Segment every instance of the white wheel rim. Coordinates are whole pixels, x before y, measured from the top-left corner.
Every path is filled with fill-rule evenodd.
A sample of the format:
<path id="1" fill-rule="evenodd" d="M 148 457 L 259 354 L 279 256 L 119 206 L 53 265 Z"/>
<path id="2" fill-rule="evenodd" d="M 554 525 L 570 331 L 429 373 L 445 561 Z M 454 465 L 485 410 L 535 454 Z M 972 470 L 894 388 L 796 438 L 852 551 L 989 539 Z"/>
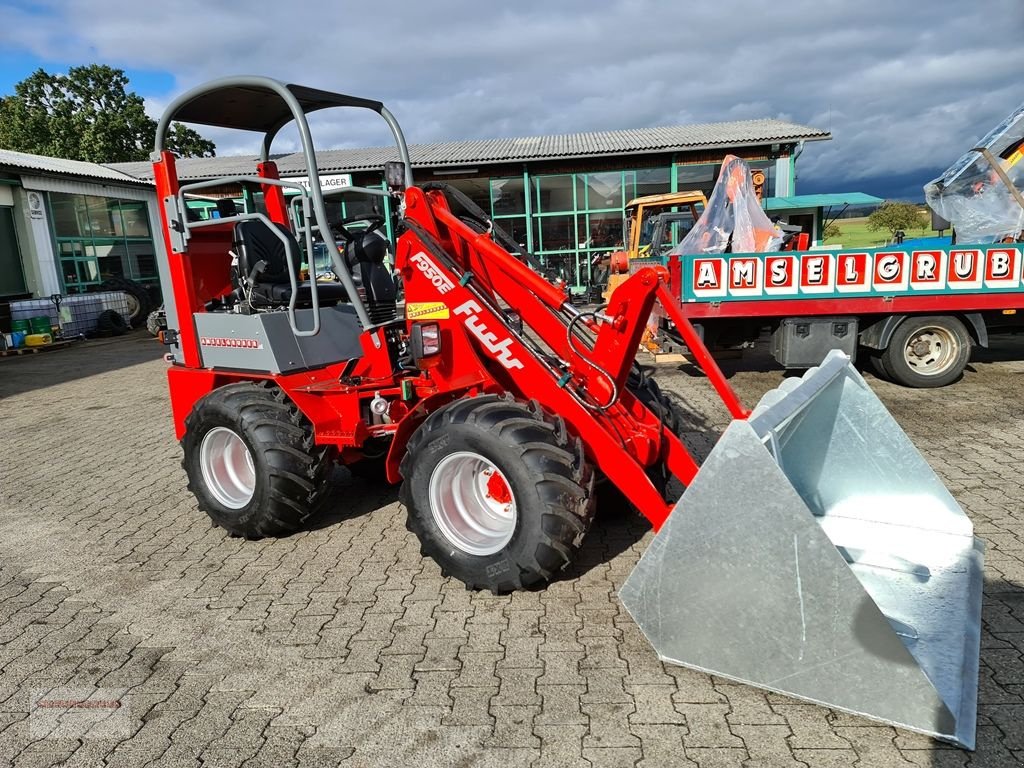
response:
<path id="1" fill-rule="evenodd" d="M 910 368 L 915 372 L 922 375 L 931 376 L 942 374 L 950 368 L 957 356 L 957 340 L 951 332 L 944 328 L 936 326 L 927 326 L 919 330 L 908 339 L 904 351 L 904 358 Z"/>
<path id="2" fill-rule="evenodd" d="M 134 317 L 141 312 L 141 304 L 138 298 L 129 293 L 124 293 L 129 317 Z"/>
<path id="3" fill-rule="evenodd" d="M 517 517 L 516 503 L 507 478 L 491 461 L 474 452 L 456 452 L 445 457 L 436 465 L 430 477 L 428 499 L 434 522 L 449 542 L 458 549 L 472 555 L 483 556 L 496 553 L 507 545 L 515 532 Z"/>
<path id="4" fill-rule="evenodd" d="M 252 498 L 255 488 L 255 470 L 253 460 L 249 450 L 242 438 L 234 431 L 225 427 L 214 427 L 204 436 L 200 448 L 200 466 L 204 482 L 207 488 L 217 501 L 227 508 L 240 509 L 247 505 Z"/>

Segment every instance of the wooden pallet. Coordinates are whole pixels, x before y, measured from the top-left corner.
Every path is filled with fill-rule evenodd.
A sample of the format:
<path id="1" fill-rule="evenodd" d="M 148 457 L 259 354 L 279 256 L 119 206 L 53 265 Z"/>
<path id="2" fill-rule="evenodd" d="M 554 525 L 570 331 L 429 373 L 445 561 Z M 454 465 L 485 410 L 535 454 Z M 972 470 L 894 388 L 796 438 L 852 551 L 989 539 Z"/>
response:
<path id="1" fill-rule="evenodd" d="M 0 350 L 0 357 L 6 357 L 33 354 L 45 351 L 60 349 L 70 346 L 74 340 L 62 340 L 60 341 L 55 341 L 47 345 L 15 348 L 3 350 Z"/>

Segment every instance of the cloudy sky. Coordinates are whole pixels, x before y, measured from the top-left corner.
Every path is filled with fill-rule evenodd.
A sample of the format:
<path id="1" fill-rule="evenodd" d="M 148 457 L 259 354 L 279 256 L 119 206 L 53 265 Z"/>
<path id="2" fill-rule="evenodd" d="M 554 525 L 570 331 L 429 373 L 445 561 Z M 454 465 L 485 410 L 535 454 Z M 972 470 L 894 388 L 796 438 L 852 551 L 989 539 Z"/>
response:
<path id="1" fill-rule="evenodd" d="M 40 66 L 51 72 L 93 62 L 124 68 L 155 117 L 172 96 L 195 83 L 226 74 L 265 74 L 289 81 L 380 99 L 398 116 L 411 142 L 504 137 L 769 117 L 776 117 L 833 131 L 833 141 L 809 144 L 798 164 L 798 192 L 859 190 L 887 197 L 921 198 L 921 185 L 938 174 L 1024 99 L 1024 2 L 1017 0 L 522 0 L 502 3 L 449 0 L 380 2 L 247 0 L 235 3 L 188 0 L 160 3 L 113 0 L 0 0 L 0 94 L 12 92 L 14 84 Z M 333 112 L 329 122 L 317 121 L 313 129 L 323 147 L 366 146 L 388 142 L 383 125 Z M 224 155 L 256 150 L 254 137 L 208 132 Z M 283 135 L 277 148 L 287 151 L 291 137 Z"/>

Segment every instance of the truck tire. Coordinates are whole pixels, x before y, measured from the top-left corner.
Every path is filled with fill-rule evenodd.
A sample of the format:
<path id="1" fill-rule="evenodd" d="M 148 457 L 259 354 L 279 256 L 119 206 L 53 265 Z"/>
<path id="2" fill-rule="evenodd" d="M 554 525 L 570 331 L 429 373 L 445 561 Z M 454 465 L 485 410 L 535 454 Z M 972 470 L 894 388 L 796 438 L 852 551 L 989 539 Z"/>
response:
<path id="1" fill-rule="evenodd" d="M 882 357 L 884 368 L 894 382 L 913 388 L 933 388 L 947 385 L 960 377 L 971 355 L 971 339 L 963 323 L 954 317 L 946 316 L 910 316 L 896 328 Z"/>
<path id="2" fill-rule="evenodd" d="M 212 521 L 232 535 L 251 539 L 288 534 L 303 527 L 314 514 L 330 465 L 328 448 L 314 444 L 312 429 L 307 420 L 279 389 L 251 382 L 242 382 L 219 387 L 198 401 L 185 421 L 186 433 L 181 443 L 184 453 L 182 465 L 188 477 L 188 488 L 196 497 L 200 509 L 208 514 Z"/>
<path id="3" fill-rule="evenodd" d="M 869 362 L 871 368 L 879 379 L 888 381 L 892 381 L 892 377 L 886 367 L 883 359 L 884 351 L 871 350 L 866 353 L 866 357 Z"/>
<path id="4" fill-rule="evenodd" d="M 516 402 L 512 397 L 489 394 L 458 401 L 430 415 L 412 436 L 401 465 L 401 500 L 408 510 L 407 527 L 419 538 L 422 553 L 438 562 L 444 574 L 453 576 L 472 588 L 504 593 L 550 580 L 574 559 L 593 516 L 593 473 L 584 456 L 581 441 L 567 433 L 563 420 L 545 413 L 537 403 Z"/>

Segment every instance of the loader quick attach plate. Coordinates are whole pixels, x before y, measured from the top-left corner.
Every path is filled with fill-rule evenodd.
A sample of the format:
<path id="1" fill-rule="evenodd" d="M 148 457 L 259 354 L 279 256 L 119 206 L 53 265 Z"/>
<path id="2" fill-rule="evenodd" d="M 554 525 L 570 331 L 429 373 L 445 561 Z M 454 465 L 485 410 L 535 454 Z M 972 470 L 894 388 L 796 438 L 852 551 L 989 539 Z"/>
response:
<path id="1" fill-rule="evenodd" d="M 821 366 L 767 394 L 747 421 L 733 421 L 620 591 L 620 598 L 663 660 L 889 723 L 974 749 L 983 571 L 983 544 L 973 536 L 973 525 L 903 431 L 842 353 L 832 352 Z"/>

